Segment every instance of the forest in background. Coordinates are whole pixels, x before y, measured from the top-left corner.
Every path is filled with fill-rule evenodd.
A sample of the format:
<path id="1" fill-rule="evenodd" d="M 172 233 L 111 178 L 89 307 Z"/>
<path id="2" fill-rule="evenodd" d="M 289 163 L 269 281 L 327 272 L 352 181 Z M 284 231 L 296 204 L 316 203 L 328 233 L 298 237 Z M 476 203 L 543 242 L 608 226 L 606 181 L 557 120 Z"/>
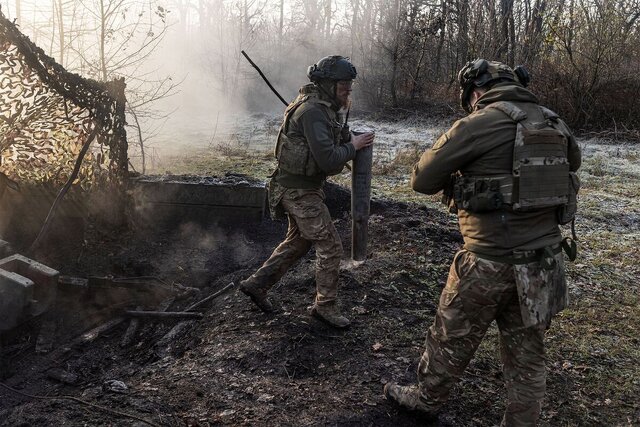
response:
<path id="1" fill-rule="evenodd" d="M 241 55 L 245 49 L 288 99 L 303 81 L 305 68 L 325 55 L 337 53 L 350 56 L 359 71 L 356 99 L 367 109 L 418 109 L 431 106 L 454 107 L 458 98 L 457 71 L 469 60 L 479 57 L 503 61 L 513 66 L 524 63 L 532 76 L 531 88 L 546 105 L 560 113 L 575 129 L 594 132 L 614 132 L 617 138 L 638 138 L 640 126 L 640 45 L 640 0 L 191 0 L 53 0 L 45 2 L 30 0 L 3 0 L 3 12 L 17 21 L 25 33 L 68 69 L 101 80 L 125 75 L 128 80 L 129 113 L 152 117 L 151 104 L 190 83 L 180 75 L 205 76 L 197 81 L 212 87 L 217 100 L 259 111 L 278 103 Z"/>

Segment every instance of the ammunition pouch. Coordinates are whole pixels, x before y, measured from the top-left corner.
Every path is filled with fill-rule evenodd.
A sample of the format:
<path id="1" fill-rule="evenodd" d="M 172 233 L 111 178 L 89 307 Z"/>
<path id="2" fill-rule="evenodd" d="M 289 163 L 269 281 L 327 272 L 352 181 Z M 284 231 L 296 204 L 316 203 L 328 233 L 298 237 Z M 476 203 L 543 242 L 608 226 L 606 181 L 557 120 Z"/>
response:
<path id="1" fill-rule="evenodd" d="M 453 189 L 453 197 L 456 203 L 457 207 L 472 212 L 485 212 L 494 211 L 503 208 L 504 205 L 510 202 L 510 199 L 504 200 L 507 193 L 502 187 L 511 187 L 511 181 L 509 176 L 482 177 L 458 176 L 455 181 Z"/>
<path id="2" fill-rule="evenodd" d="M 278 159 L 278 168 L 290 174 L 306 176 L 315 176 L 323 173 L 313 157 L 307 142 L 303 140 L 294 140 L 290 138 L 282 131 L 278 137 L 278 148 L 280 149 L 275 152 Z"/>

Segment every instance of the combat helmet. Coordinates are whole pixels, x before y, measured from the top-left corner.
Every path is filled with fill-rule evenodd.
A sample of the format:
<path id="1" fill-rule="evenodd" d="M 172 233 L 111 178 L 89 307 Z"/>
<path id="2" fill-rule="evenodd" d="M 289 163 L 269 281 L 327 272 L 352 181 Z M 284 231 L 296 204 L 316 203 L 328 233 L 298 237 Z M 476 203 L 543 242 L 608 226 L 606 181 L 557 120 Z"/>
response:
<path id="1" fill-rule="evenodd" d="M 491 83 L 496 83 L 500 81 L 512 81 L 525 87 L 527 86 L 530 80 L 530 76 L 524 66 L 518 66 L 514 69 L 503 63 L 495 61 L 488 61 L 484 59 L 476 59 L 467 63 L 460 71 L 458 75 L 459 84 L 461 88 L 460 93 L 460 100 L 462 108 L 467 112 L 471 112 L 470 96 L 474 88 L 481 87 Z"/>
<path id="2" fill-rule="evenodd" d="M 307 77 L 313 82 L 317 82 L 323 80 L 352 80 L 356 78 L 357 74 L 356 69 L 350 61 L 349 58 L 337 55 L 333 55 L 322 58 L 315 64 L 307 68 Z"/>

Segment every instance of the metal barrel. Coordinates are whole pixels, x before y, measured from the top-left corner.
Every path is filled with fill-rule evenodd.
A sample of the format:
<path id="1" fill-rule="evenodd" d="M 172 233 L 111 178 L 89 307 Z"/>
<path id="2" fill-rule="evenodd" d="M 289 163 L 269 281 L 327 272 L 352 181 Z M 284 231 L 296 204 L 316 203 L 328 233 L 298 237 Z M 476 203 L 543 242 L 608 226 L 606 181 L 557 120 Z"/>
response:
<path id="1" fill-rule="evenodd" d="M 369 146 L 358 150 L 355 158 L 353 161 L 351 191 L 352 233 L 352 259 L 356 261 L 362 261 L 366 259 L 367 254 L 368 232 L 368 222 L 370 211 L 371 184 L 373 151 L 373 146 Z"/>

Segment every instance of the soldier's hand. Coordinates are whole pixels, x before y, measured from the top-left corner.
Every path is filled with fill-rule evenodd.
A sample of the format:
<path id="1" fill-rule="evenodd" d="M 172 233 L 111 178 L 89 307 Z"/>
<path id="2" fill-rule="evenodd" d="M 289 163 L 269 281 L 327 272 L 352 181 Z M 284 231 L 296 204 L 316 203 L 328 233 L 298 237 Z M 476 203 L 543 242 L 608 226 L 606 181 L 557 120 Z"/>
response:
<path id="1" fill-rule="evenodd" d="M 352 133 L 352 137 L 351 142 L 357 150 L 367 147 L 373 144 L 373 142 L 375 135 L 373 132 L 365 132 L 367 133 L 357 134 L 358 135 Z"/>

